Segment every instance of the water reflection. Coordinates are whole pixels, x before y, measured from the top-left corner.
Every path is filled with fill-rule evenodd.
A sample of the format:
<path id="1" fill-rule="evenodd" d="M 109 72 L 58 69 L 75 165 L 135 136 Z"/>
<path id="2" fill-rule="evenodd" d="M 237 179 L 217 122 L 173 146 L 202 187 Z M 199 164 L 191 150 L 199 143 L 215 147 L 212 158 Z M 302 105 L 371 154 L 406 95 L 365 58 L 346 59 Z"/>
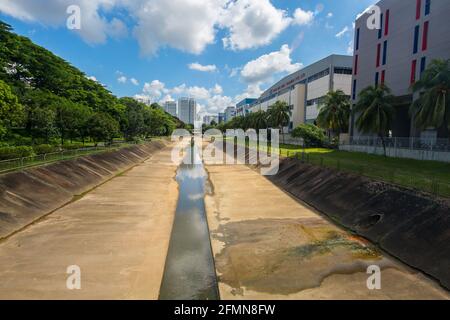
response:
<path id="1" fill-rule="evenodd" d="M 160 292 L 160 299 L 165 300 L 202 300 L 219 298 L 214 264 L 210 242 L 209 233 L 206 217 L 204 201 L 205 187 L 207 176 L 201 161 L 189 161 L 195 164 L 181 164 L 177 173 L 177 180 L 179 184 L 179 196 L 166 264 Z M 195 147 L 190 147 L 186 156 L 191 160 L 199 160 L 198 154 Z"/>

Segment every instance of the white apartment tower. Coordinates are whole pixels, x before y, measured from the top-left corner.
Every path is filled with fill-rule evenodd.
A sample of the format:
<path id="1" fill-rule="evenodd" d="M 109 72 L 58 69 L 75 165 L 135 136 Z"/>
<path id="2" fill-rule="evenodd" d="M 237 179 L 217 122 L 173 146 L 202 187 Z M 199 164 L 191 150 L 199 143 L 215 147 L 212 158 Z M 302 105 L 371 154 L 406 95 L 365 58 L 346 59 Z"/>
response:
<path id="1" fill-rule="evenodd" d="M 195 121 L 197 116 L 197 104 L 195 99 L 191 98 L 180 98 L 178 102 L 178 118 L 182 121 L 187 124 L 194 124 Z"/>

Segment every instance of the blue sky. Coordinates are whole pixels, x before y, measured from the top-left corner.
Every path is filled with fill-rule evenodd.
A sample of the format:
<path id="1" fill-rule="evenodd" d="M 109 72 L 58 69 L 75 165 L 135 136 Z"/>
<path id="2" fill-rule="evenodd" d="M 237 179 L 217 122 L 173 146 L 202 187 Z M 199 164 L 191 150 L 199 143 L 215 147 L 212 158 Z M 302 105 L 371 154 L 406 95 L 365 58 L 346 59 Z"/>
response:
<path id="1" fill-rule="evenodd" d="M 203 112 L 214 114 L 239 99 L 248 95 L 255 96 L 286 74 L 331 54 L 351 54 L 353 35 L 353 23 L 357 14 L 377 1 L 370 0 L 170 0 L 46 0 L 46 7 L 26 0 L 1 0 L 0 5 L 0 19 L 12 25 L 16 33 L 30 37 L 36 43 L 45 47 L 96 79 L 118 96 L 144 96 L 159 101 L 186 95 L 197 97 Z M 65 11 L 70 4 L 77 4 L 81 9 L 81 30 L 70 30 L 65 26 L 68 15 Z"/>

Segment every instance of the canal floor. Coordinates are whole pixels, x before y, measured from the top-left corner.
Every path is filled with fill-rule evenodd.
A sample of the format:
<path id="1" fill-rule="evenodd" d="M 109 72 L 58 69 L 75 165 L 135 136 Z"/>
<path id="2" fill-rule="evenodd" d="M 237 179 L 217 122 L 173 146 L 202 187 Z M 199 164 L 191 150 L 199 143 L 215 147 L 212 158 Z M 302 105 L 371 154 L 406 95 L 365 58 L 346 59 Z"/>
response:
<path id="1" fill-rule="evenodd" d="M 214 192 L 207 195 L 205 201 L 219 283 L 220 295 L 222 299 L 415 299 L 450 299 L 449 293 L 434 281 L 381 252 L 370 243 L 336 226 L 311 208 L 297 201 L 276 186 L 257 171 L 245 165 L 206 165 Z M 376 289 L 367 285 L 370 276 L 367 272 L 369 266 L 376 266 L 380 268 L 381 289 Z"/>

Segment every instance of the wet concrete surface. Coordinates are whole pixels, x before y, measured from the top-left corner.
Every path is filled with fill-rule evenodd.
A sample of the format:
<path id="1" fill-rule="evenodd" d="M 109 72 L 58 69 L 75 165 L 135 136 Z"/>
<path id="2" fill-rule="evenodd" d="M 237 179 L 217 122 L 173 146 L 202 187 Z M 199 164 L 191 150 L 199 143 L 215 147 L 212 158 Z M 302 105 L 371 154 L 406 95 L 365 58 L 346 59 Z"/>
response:
<path id="1" fill-rule="evenodd" d="M 178 186 L 175 180 L 177 165 L 171 162 L 171 147 L 154 154 L 152 158 L 93 190 L 77 201 L 66 206 L 0 243 L 0 299 L 158 299 L 159 292 L 178 195 Z M 81 272 L 81 290 L 69 290 L 65 284 L 70 275 L 66 271 L 70 265 L 79 265 Z"/>
<path id="2" fill-rule="evenodd" d="M 277 187 L 255 170 L 243 165 L 212 166 L 206 166 L 214 192 L 205 199 L 206 207 L 217 271 L 221 298 L 226 299 L 450 299 L 449 293 L 435 282 L 418 272 L 383 254 L 368 242 L 337 227 L 312 209 L 300 203 Z M 378 265 L 381 270 L 381 290 L 371 290 L 367 289 L 367 268 L 371 265 Z"/>

